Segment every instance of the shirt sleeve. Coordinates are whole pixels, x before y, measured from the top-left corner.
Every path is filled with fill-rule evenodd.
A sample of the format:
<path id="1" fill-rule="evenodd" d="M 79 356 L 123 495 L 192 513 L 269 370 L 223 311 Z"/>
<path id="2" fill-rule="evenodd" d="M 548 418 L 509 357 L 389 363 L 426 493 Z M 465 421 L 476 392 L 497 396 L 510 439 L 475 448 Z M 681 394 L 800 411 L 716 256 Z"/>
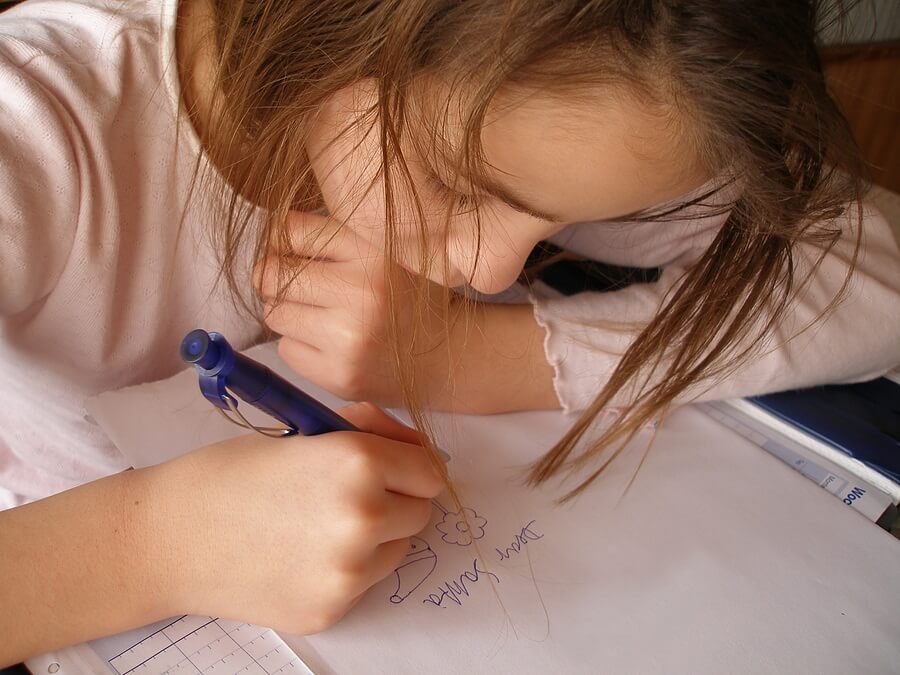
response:
<path id="1" fill-rule="evenodd" d="M 74 240 L 79 208 L 79 169 L 72 141 L 74 135 L 70 118 L 65 113 L 64 106 L 46 86 L 29 74 L 26 62 L 10 48 L 7 37 L 0 41 L 0 154 L 0 316 L 9 316 L 27 310 L 51 292 L 63 270 Z"/>
<path id="2" fill-rule="evenodd" d="M 863 238 L 857 263 L 842 301 L 820 318 L 840 290 L 851 267 L 857 231 L 847 218 L 840 241 L 830 250 L 787 309 L 775 331 L 760 340 L 750 358 L 724 379 L 699 383 L 683 394 L 681 402 L 734 398 L 822 384 L 862 381 L 879 376 L 900 365 L 900 252 L 890 227 L 878 211 L 866 206 L 863 221 Z M 662 300 L 703 252 L 694 250 L 665 268 L 656 283 L 636 285 L 611 293 L 583 293 L 568 297 L 545 299 L 532 298 L 536 320 L 545 330 L 545 354 L 555 372 L 554 385 L 562 408 L 569 412 L 586 408 L 599 392 L 628 348 L 661 307 Z M 822 249 L 806 242 L 794 250 L 799 279 L 822 257 Z M 615 400 L 616 405 L 628 404 L 628 400 Z"/>

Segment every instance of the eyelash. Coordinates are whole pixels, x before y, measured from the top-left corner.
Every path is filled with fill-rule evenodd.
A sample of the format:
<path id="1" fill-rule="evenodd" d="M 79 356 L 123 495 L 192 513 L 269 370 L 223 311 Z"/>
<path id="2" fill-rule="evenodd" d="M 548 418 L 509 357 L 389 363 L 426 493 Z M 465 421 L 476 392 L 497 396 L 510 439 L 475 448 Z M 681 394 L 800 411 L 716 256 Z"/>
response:
<path id="1" fill-rule="evenodd" d="M 429 182 L 448 200 L 453 200 L 454 210 L 459 213 L 466 213 L 479 209 L 479 200 L 476 196 L 466 195 L 458 192 L 446 185 L 435 176 L 428 175 Z"/>

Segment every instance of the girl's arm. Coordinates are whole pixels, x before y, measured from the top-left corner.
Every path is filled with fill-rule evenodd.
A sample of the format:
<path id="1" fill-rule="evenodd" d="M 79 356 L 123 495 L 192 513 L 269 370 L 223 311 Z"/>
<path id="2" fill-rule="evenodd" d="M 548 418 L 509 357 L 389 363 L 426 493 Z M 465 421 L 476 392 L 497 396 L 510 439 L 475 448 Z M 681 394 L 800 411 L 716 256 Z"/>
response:
<path id="1" fill-rule="evenodd" d="M 152 508 L 159 491 L 155 483 L 157 473 L 153 469 L 124 472 L 22 507 L 0 512 L 0 606 L 4 607 L 0 615 L 0 666 L 45 651 L 165 618 L 177 612 L 173 600 L 183 568 L 176 564 L 165 528 Z"/>
<path id="2" fill-rule="evenodd" d="M 441 310 L 401 313 L 410 329 L 426 337 L 415 362 L 429 408 L 483 414 L 561 407 L 568 412 L 586 408 L 600 391 L 633 341 L 659 310 L 667 294 L 706 249 L 699 243 L 665 268 L 657 282 L 633 285 L 617 292 L 589 293 L 537 301 L 532 305 L 476 304 L 473 316 L 462 316 L 452 324 L 447 346 Z M 762 341 L 756 354 L 719 382 L 701 382 L 683 394 L 682 401 L 733 398 L 824 383 L 859 381 L 880 375 L 900 364 L 900 346 L 896 328 L 900 323 L 900 255 L 888 223 L 869 207 L 863 227 L 864 237 L 856 267 L 842 301 L 823 317 L 848 275 L 855 245 L 855 230 L 845 226 L 843 238 L 831 249 L 784 314 L 776 330 Z M 284 360 L 302 375 L 348 400 L 375 400 L 387 406 L 403 403 L 393 370 L 384 290 L 376 282 L 381 274 L 365 269 L 378 255 L 360 256 L 361 243 L 345 227 L 326 238 L 329 260 L 303 269 L 303 282 L 290 285 L 288 300 L 266 315 L 269 327 L 284 336 L 279 349 Z M 811 243 L 795 247 L 796 278 L 800 284 L 823 251 Z M 275 298 L 277 260 L 259 281 L 262 297 Z M 296 222 L 311 221 L 321 230 L 328 227 L 325 217 L 296 213 Z M 655 377 L 664 377 L 665 363 Z"/>
<path id="3" fill-rule="evenodd" d="M 560 408 L 560 404 L 554 385 L 554 370 L 544 355 L 545 330 L 536 322 L 532 305 L 480 303 L 473 308 L 474 316 L 456 322 L 451 329 L 452 352 L 438 361 L 427 380 L 434 385 L 429 399 L 436 408 L 464 413 L 491 414 L 528 410 Z"/>
<path id="4" fill-rule="evenodd" d="M 788 309 L 774 333 L 765 339 L 759 353 L 720 381 L 700 383 L 684 395 L 684 400 L 709 400 L 739 397 L 820 384 L 860 381 L 879 376 L 900 364 L 900 342 L 896 328 L 900 325 L 900 252 L 889 225 L 877 211 L 867 207 L 859 258 L 843 301 L 819 319 L 840 289 L 851 266 L 856 230 L 848 227 Z M 555 369 L 555 386 L 564 410 L 582 410 L 593 400 L 636 335 L 656 313 L 663 298 L 686 270 L 689 263 L 667 267 L 656 284 L 635 285 L 613 293 L 585 293 L 564 298 L 535 301 L 535 317 L 547 330 L 547 357 Z M 799 280 L 821 254 L 821 249 L 811 244 L 801 244 L 794 250 Z M 656 377 L 664 376 L 664 367 Z"/>

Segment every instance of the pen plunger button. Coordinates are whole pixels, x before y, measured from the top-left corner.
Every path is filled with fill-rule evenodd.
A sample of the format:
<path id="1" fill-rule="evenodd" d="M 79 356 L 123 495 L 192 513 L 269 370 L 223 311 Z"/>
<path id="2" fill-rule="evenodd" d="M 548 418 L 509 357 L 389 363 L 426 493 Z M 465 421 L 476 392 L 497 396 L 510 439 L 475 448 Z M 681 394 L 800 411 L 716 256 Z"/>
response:
<path id="1" fill-rule="evenodd" d="M 220 350 L 216 344 L 210 340 L 209 335 L 204 329 L 196 329 L 187 334 L 182 341 L 180 348 L 180 356 L 184 362 L 194 364 L 205 369 L 210 369 L 218 363 L 220 356 Z"/>

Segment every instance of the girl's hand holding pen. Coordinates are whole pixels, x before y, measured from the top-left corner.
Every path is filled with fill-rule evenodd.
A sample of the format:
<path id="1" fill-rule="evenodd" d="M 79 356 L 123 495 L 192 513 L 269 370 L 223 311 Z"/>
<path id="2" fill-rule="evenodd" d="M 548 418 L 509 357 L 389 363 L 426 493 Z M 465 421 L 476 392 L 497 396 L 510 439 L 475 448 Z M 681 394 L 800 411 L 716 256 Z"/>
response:
<path id="1" fill-rule="evenodd" d="M 419 443 L 419 433 L 396 422 L 370 404 L 358 404 L 342 410 L 340 414 L 367 433 L 337 432 L 315 436 L 272 439 L 252 434 L 203 448 L 147 471 L 153 478 L 149 498 L 156 502 L 146 509 L 156 539 L 167 544 L 160 569 L 167 570 L 174 586 L 167 589 L 177 601 L 171 611 L 237 618 L 293 633 L 314 633 L 331 625 L 347 612 L 368 588 L 392 572 L 408 550 L 409 538 L 423 529 L 431 516 L 431 499 L 443 491 L 444 483 Z"/>

